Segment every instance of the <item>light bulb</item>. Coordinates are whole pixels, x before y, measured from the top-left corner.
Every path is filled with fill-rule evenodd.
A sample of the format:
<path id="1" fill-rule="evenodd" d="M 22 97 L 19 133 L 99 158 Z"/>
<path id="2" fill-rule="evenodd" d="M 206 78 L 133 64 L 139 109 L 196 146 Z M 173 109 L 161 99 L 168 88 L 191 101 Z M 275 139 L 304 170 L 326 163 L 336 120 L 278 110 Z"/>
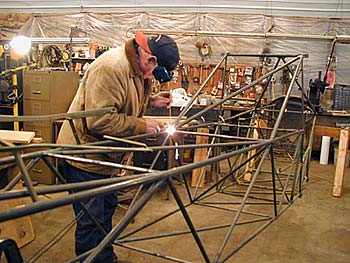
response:
<path id="1" fill-rule="evenodd" d="M 16 52 L 22 55 L 26 54 L 29 50 L 31 46 L 31 40 L 27 37 L 20 35 L 21 36 L 17 36 L 12 39 L 9 44 L 14 50 Z"/>

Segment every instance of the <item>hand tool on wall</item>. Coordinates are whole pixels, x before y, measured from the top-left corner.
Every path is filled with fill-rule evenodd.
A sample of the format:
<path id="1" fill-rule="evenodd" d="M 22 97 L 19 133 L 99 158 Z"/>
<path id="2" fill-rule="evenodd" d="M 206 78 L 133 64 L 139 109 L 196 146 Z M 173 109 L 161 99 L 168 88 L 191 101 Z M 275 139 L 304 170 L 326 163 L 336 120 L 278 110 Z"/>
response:
<path id="1" fill-rule="evenodd" d="M 203 72 L 202 73 L 203 77 L 202 82 L 205 82 L 207 79 L 209 75 L 209 69 L 210 69 L 209 65 L 205 64 L 204 66 L 203 64 L 202 70 Z M 207 83 L 206 89 L 207 91 L 209 87 L 211 89 L 209 80 Z"/>
<path id="2" fill-rule="evenodd" d="M 269 99 L 273 100 L 275 97 L 275 83 L 276 81 L 274 77 L 272 77 L 271 82 L 271 98 Z"/>
<path id="3" fill-rule="evenodd" d="M 179 63 L 180 68 L 181 80 L 181 87 L 183 88 L 187 91 L 189 85 L 188 74 L 188 67 L 183 64 L 181 60 Z"/>
<path id="4" fill-rule="evenodd" d="M 192 79 L 194 83 L 194 84 L 199 85 L 200 85 L 200 75 L 199 68 L 198 66 L 194 66 L 191 73 L 192 73 Z"/>

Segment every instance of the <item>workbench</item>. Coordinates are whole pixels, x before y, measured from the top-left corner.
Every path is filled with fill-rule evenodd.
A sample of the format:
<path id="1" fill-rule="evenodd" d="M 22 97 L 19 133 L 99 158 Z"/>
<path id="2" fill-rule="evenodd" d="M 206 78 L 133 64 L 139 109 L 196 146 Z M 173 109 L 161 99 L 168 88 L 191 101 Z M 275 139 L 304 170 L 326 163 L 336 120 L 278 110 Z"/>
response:
<path id="1" fill-rule="evenodd" d="M 348 151 L 349 147 L 350 135 L 350 113 L 344 112 L 323 112 L 318 115 L 316 119 L 316 124 L 315 128 L 313 146 L 313 150 L 320 150 L 320 144 L 322 136 L 328 136 L 339 141 L 338 151 L 337 156 L 337 163 L 336 163 L 334 180 L 332 196 L 336 197 L 340 197 L 341 195 L 346 163 L 346 155 Z"/>
<path id="2" fill-rule="evenodd" d="M 333 138 L 339 138 L 339 129 L 341 126 L 341 124 L 346 124 L 350 125 L 350 113 L 343 112 L 339 112 L 335 111 L 335 112 L 330 111 L 328 112 L 322 112 L 318 113 L 316 120 L 315 130 L 313 144 L 313 150 L 319 151 L 321 148 L 321 142 L 322 136 L 329 136 Z M 342 126 L 345 127 L 345 125 Z"/>

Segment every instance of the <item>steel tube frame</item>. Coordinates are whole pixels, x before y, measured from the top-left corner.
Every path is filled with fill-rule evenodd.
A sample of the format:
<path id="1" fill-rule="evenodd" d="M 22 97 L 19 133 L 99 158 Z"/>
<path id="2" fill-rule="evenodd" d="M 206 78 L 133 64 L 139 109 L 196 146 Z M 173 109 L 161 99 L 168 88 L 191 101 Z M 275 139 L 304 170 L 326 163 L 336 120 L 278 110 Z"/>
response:
<path id="1" fill-rule="evenodd" d="M 114 147 L 118 142 L 132 145 L 133 141 L 122 141 L 117 138 L 92 144 L 71 146 L 65 145 L 51 145 L 47 144 L 23 147 L 0 147 L 0 151 L 16 153 L 13 157 L 0 158 L 0 164 L 17 162 L 21 172 L 15 179 L 18 180 L 23 174 L 28 176 L 28 169 L 41 158 L 59 179 L 63 179 L 54 166 L 48 162 L 47 157 L 66 159 L 129 170 L 142 172 L 142 174 L 100 180 L 83 183 L 56 185 L 52 187 L 30 187 L 30 180 L 26 190 L 15 191 L 8 187 L 0 193 L 0 200 L 31 196 L 34 203 L 0 212 L 0 222 L 62 206 L 84 199 L 106 194 L 117 191 L 138 187 L 145 184 L 152 184 L 150 188 L 139 193 L 139 199 L 135 200 L 121 220 L 96 248 L 75 259 L 90 262 L 110 243 L 155 256 L 160 256 L 160 254 L 124 244 L 142 240 L 147 240 L 191 233 L 204 261 L 220 263 L 226 261 L 275 220 L 301 195 L 303 179 L 310 157 L 310 139 L 304 152 L 304 134 L 309 130 L 313 131 L 313 124 L 308 123 L 315 115 L 314 113 L 309 119 L 305 119 L 305 91 L 295 78 L 302 72 L 304 55 L 277 55 L 278 61 L 273 70 L 237 91 L 182 121 L 182 117 L 186 115 L 194 102 L 194 98 L 180 114 L 175 122 L 178 133 L 212 137 L 211 143 L 199 145 L 188 145 L 168 146 L 166 137 L 161 146 L 149 147 L 137 143 L 137 147 Z M 271 105 L 261 105 L 262 94 L 258 99 L 257 105 L 252 109 L 217 122 L 197 124 L 215 128 L 215 134 L 191 132 L 189 127 L 184 129 L 184 125 L 217 107 L 238 94 L 265 79 L 270 80 L 272 76 L 283 68 L 288 68 L 293 74 L 292 79 L 273 125 L 264 129 L 269 134 L 268 138 L 253 139 L 246 137 L 220 134 L 220 128 L 224 125 L 235 126 L 226 122 L 234 120 L 248 113 L 252 121 L 261 109 L 268 109 Z M 213 185 L 202 190 L 197 187 L 193 196 L 190 190 L 186 179 L 183 175 L 189 203 L 184 203 L 172 180 L 175 175 L 182 175 L 195 169 L 225 161 L 231 162 L 231 158 L 237 158 L 226 174 Z M 156 191 L 166 182 L 177 204 L 177 209 L 124 234 L 125 229 L 142 210 Z M 218 149 L 211 158 L 209 153 L 204 161 L 182 165 L 171 170 L 157 171 L 152 168 L 161 152 L 177 149 L 200 148 Z M 87 154 L 107 152 L 118 152 L 122 150 L 129 152 L 141 151 L 157 153 L 150 169 L 145 168 L 75 157 L 76 154 Z M 198 205 L 203 209 L 218 209 L 232 213 L 232 220 L 225 224 L 196 228 L 192 217 L 188 211 L 192 205 Z M 183 215 L 188 229 L 173 233 L 163 234 L 134 238 L 133 235 L 179 212 Z M 284 128 L 280 125 L 292 91 L 295 84 L 301 91 L 301 129 Z M 98 111 L 27 118 L 23 116 L 9 118 L 0 116 L 0 122 L 25 121 L 33 121 L 80 118 L 102 114 L 113 114 L 114 107 Z M 198 232 L 214 230 L 218 228 L 228 228 L 213 259 L 209 258 L 203 242 L 198 236 Z M 288 173 L 278 172 L 277 151 L 278 143 L 294 136 L 289 145 L 296 144 L 294 151 Z M 224 252 L 237 226 L 259 223 L 267 221 L 228 253 Z M 253 159 L 258 165 L 249 183 L 240 182 L 241 178 L 233 175 Z M 227 53 L 200 87 L 201 91 L 223 62 L 227 68 L 227 57 L 232 56 L 256 56 L 252 54 L 235 54 Z M 37 201 L 37 195 L 66 191 L 80 191 L 50 200 Z M 274 208 L 272 215 L 253 210 L 244 209 L 248 206 L 270 205 Z M 19 151 L 30 147 L 50 148 L 28 154 L 19 154 Z M 178 262 L 189 262 L 172 256 L 162 255 L 162 259 Z M 207 200 L 217 196 L 231 197 L 229 201 Z M 229 189 L 236 186 L 247 190 L 238 193 Z M 242 214 L 258 218 L 240 221 Z M 136 142 L 147 135 L 127 137 Z M 262 169 L 267 160 L 270 165 L 270 170 Z M 264 173 L 270 176 L 268 180 L 259 179 Z M 225 153 L 220 152 L 221 147 L 228 147 L 229 151 Z M 257 129 L 251 125 L 242 125 L 241 128 Z M 248 158 L 244 157 L 249 151 L 257 151 Z M 293 73 L 289 66 L 298 63 Z M 254 196 L 260 194 L 269 195 L 273 198 Z M 227 208 L 219 205 L 239 205 Z M 29 164 L 25 166 L 23 160 L 29 160 Z M 262 91 L 266 93 L 267 84 Z M 250 199 L 256 200 L 260 202 L 250 202 Z M 282 60 L 284 65 L 278 65 Z M 12 187 L 16 181 L 11 181 Z M 287 63 L 286 58 L 292 59 Z"/>

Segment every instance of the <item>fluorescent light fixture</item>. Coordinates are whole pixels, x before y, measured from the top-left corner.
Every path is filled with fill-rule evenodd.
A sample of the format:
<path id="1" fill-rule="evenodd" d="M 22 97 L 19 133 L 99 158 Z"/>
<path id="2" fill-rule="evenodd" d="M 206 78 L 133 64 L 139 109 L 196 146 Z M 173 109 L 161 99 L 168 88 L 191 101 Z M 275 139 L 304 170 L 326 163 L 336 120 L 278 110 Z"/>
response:
<path id="1" fill-rule="evenodd" d="M 43 44 L 71 44 L 69 43 L 76 44 L 88 44 L 91 42 L 91 38 L 86 38 L 88 37 L 82 38 L 60 38 L 47 38 L 31 37 L 30 39 L 32 43 Z"/>
<path id="2" fill-rule="evenodd" d="M 20 35 L 15 37 L 10 41 L 10 45 L 14 50 L 14 51 L 22 55 L 26 54 L 29 50 L 31 46 L 31 42 L 30 38 Z"/>

